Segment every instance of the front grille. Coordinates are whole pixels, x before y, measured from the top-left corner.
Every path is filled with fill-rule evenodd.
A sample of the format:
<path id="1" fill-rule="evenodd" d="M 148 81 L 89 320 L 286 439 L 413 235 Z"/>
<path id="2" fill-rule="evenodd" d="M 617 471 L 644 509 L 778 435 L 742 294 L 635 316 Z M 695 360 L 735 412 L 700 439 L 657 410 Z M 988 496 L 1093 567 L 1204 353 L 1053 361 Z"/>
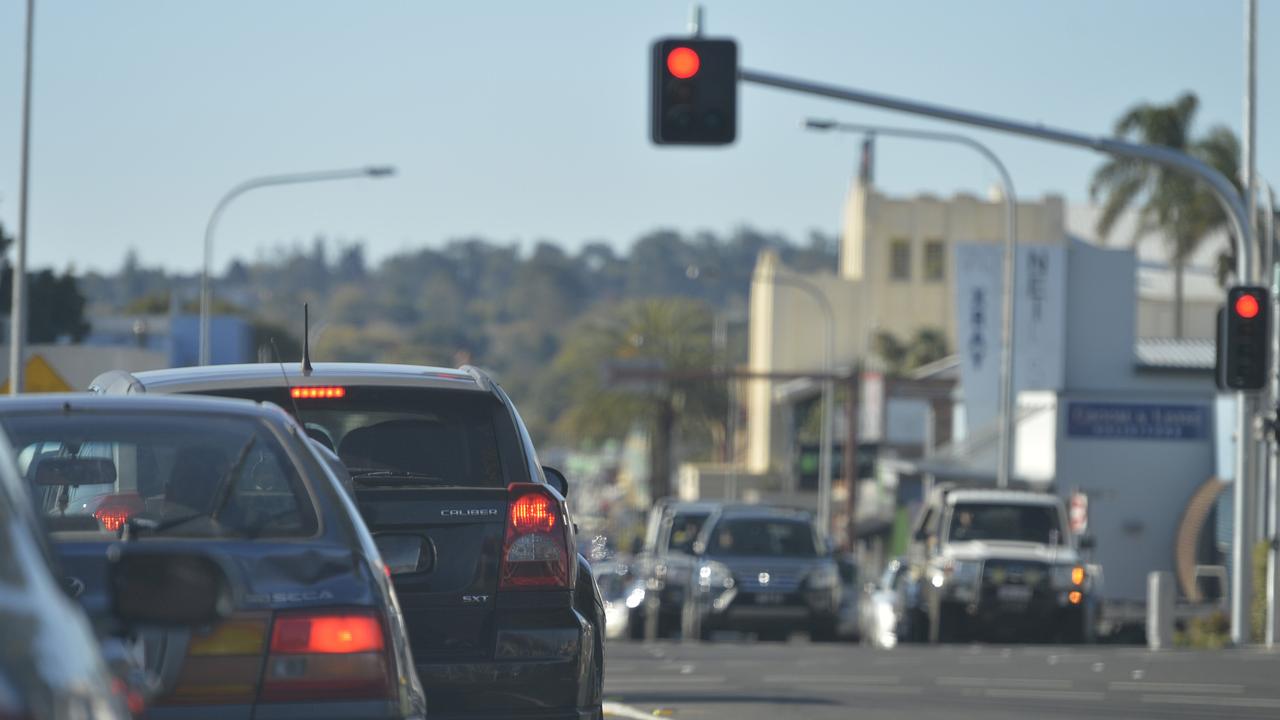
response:
<path id="1" fill-rule="evenodd" d="M 762 567 L 733 571 L 735 583 L 740 592 L 754 593 L 759 592 L 793 592 L 797 590 L 804 578 L 804 574 L 801 570 L 792 568 L 777 568 Z M 767 582 L 761 582 L 763 575 L 767 575 Z"/>
<path id="2" fill-rule="evenodd" d="M 982 577 L 983 584 L 988 586 L 1025 585 L 1035 588 L 1047 587 L 1051 582 L 1051 568 L 1047 563 L 1032 561 L 1021 561 L 992 559 L 986 561 L 983 568 Z"/>

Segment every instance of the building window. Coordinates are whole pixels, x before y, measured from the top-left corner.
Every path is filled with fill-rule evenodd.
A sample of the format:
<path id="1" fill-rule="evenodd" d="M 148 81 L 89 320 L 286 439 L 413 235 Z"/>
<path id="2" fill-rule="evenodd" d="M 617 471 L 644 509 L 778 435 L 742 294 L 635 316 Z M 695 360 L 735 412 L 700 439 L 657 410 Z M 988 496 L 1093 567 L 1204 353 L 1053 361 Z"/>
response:
<path id="1" fill-rule="evenodd" d="M 909 281 L 911 277 L 911 249 L 909 240 L 900 238 L 891 240 L 890 247 L 890 279 L 897 281 Z"/>
<path id="2" fill-rule="evenodd" d="M 941 240 L 927 240 L 924 247 L 924 277 L 926 281 L 942 281 L 945 276 L 945 243 Z"/>

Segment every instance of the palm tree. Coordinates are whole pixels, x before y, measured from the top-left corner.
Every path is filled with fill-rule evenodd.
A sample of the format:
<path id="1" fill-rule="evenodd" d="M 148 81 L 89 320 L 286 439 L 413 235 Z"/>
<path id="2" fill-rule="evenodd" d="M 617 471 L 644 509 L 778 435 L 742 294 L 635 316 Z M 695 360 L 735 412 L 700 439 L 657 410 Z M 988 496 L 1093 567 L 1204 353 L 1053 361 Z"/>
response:
<path id="1" fill-rule="evenodd" d="M 1105 195 L 1102 213 L 1097 223 L 1097 232 L 1106 238 L 1123 212 L 1133 206 L 1140 205 L 1134 240 L 1146 233 L 1159 232 L 1167 240 L 1169 261 L 1174 271 L 1175 337 L 1184 336 L 1183 304 L 1185 264 L 1207 236 L 1226 225 L 1227 219 L 1211 192 L 1188 176 L 1172 169 L 1128 158 L 1113 158 L 1095 172 L 1090 189 L 1093 200 Z M 1238 184 L 1240 150 L 1238 140 L 1230 129 L 1218 125 L 1201 138 L 1192 138 L 1192 126 L 1199 99 L 1192 93 L 1185 93 L 1169 105 L 1142 103 L 1131 107 L 1116 123 L 1115 132 L 1118 137 L 1155 145 L 1162 145 L 1193 154 Z"/>
<path id="2" fill-rule="evenodd" d="M 725 384 L 702 375 L 717 363 L 712 340 L 712 312 L 706 304 L 689 298 L 665 297 L 629 301 L 589 316 L 571 332 L 553 365 L 564 382 L 561 394 L 567 404 L 555 428 L 562 441 L 600 440 L 624 436 L 637 423 L 650 430 L 650 494 L 655 499 L 670 494 L 674 444 L 677 434 L 687 443 L 715 446 L 723 437 L 727 398 Z M 670 374 L 667 378 L 642 383 L 614 384 L 608 376 L 609 367 L 630 365 Z"/>

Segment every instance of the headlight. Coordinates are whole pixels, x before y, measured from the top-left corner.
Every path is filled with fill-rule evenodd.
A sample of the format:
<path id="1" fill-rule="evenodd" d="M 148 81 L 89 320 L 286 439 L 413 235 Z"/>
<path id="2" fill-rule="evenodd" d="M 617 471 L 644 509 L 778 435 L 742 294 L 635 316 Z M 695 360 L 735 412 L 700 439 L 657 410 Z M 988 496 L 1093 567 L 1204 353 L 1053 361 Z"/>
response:
<path id="1" fill-rule="evenodd" d="M 722 563 L 711 561 L 707 561 L 700 566 L 698 572 L 698 584 L 705 589 L 714 590 L 733 588 L 734 582 L 730 569 Z"/>
<path id="2" fill-rule="evenodd" d="M 836 567 L 825 565 L 813 570 L 808 577 L 807 584 L 808 589 L 813 590 L 826 590 L 836 587 L 839 583 L 839 575 Z"/>
<path id="3" fill-rule="evenodd" d="M 1087 578 L 1087 574 L 1083 565 L 1059 565 L 1054 567 L 1053 572 L 1053 585 L 1057 588 L 1067 589 L 1068 588 L 1078 588 L 1083 587 Z"/>
<path id="4" fill-rule="evenodd" d="M 643 586 L 637 586 L 628 595 L 625 601 L 626 608 L 634 609 L 640 606 L 644 601 L 646 592 Z"/>

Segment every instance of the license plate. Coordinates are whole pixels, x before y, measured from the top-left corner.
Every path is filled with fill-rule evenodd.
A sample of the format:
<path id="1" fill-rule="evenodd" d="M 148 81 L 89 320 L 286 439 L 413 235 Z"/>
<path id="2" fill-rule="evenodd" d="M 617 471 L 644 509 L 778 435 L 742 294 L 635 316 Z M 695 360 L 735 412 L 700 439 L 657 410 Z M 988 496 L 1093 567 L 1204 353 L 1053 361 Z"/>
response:
<path id="1" fill-rule="evenodd" d="M 783 604 L 785 597 L 782 593 L 762 593 L 756 595 L 756 604 L 761 605 L 779 605 Z"/>
<path id="2" fill-rule="evenodd" d="M 997 588 L 997 597 L 1000 601 L 1014 603 L 1026 603 L 1030 601 L 1032 594 L 1032 588 L 1027 586 L 1015 585 L 1008 585 Z"/>

